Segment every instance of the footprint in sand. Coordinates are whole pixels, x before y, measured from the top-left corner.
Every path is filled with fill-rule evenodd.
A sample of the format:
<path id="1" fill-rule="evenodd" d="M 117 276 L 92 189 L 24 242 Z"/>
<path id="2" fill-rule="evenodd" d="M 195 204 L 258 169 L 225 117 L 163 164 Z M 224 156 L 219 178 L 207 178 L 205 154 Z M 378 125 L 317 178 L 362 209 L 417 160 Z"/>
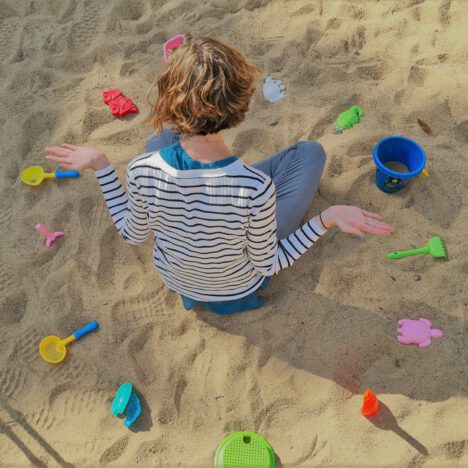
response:
<path id="1" fill-rule="evenodd" d="M 38 349 L 40 341 L 43 337 L 36 327 L 30 327 L 21 332 L 21 343 L 17 343 L 14 350 L 13 355 L 15 359 L 19 358 L 33 365 L 37 364 L 40 360 L 39 350 Z"/>
<path id="2" fill-rule="evenodd" d="M 51 412 L 49 406 L 48 402 L 41 402 L 32 413 L 25 415 L 26 421 L 30 424 L 37 429 L 43 430 L 47 430 L 51 429 L 53 425 L 58 421 Z"/>
<path id="3" fill-rule="evenodd" d="M 458 462 L 464 455 L 468 454 L 468 439 L 461 440 L 457 440 L 442 444 L 434 448 L 428 447 L 429 455 L 419 454 L 413 457 L 407 465 L 413 467 L 419 467 L 428 464 L 433 464 L 433 466 L 439 466 L 441 465 L 452 466 L 454 462 Z M 466 467 L 466 464 L 462 465 Z M 456 466 L 463 466 L 459 465 Z"/>
<path id="4" fill-rule="evenodd" d="M 247 163 L 254 162 L 250 160 L 252 154 L 261 154 L 263 158 L 266 155 L 273 154 L 287 145 L 287 138 L 285 129 L 274 128 L 276 129 L 265 130 L 263 129 L 251 129 L 239 132 L 233 143 L 233 150 L 240 156 L 244 155 Z"/>
<path id="5" fill-rule="evenodd" d="M 96 274 L 97 283 L 102 289 L 113 285 L 113 279 L 116 272 L 115 257 L 116 253 L 121 249 L 121 244 L 123 241 L 119 239 L 119 235 L 113 225 L 110 225 L 104 232 L 99 241 L 99 251 L 97 254 L 98 262 L 98 266 Z"/>
<path id="6" fill-rule="evenodd" d="M 99 463 L 104 465 L 113 462 L 117 461 L 122 455 L 127 447 L 128 445 L 129 437 L 128 435 L 120 438 L 104 451 L 100 457 Z"/>
<path id="7" fill-rule="evenodd" d="M 23 149 L 24 153 L 21 155 L 23 159 L 30 158 L 35 151 L 42 156 L 43 152 L 43 148 L 52 141 L 53 132 L 57 129 L 60 116 L 57 110 L 48 108 L 48 110 L 32 112 L 29 116 L 25 118 L 22 128 L 23 138 Z"/>
<path id="8" fill-rule="evenodd" d="M 128 330 L 150 322 L 155 323 L 160 320 L 164 320 L 173 314 L 174 300 L 173 294 L 164 286 L 160 286 L 159 289 L 154 288 L 150 293 L 143 293 L 130 299 L 126 299 L 118 302 L 113 306 L 111 314 L 116 323 L 118 329 Z"/>
<path id="9" fill-rule="evenodd" d="M 443 228 L 449 228 L 457 219 L 463 207 L 463 200 L 459 190 L 453 185 L 449 186 L 445 183 L 445 179 L 433 172 L 430 183 L 414 185 L 407 184 L 410 191 L 414 199 L 414 208 L 432 223 L 438 225 Z M 439 208 L 436 210 L 432 209 L 435 205 Z"/>
<path id="10" fill-rule="evenodd" d="M 108 396 L 104 391 L 70 388 L 66 385 L 62 385 L 63 388 L 57 388 L 57 391 L 52 391 L 49 400 L 50 413 L 59 421 L 79 420 L 86 422 L 97 418 L 101 413 L 103 408 L 107 408 Z"/>
<path id="11" fill-rule="evenodd" d="M 86 268 L 91 268 L 95 275 L 99 286 L 103 288 L 112 285 L 115 272 L 114 257 L 114 253 L 117 252 L 122 242 L 113 225 L 105 203 L 94 197 L 89 196 L 80 200 L 78 213 L 80 226 L 87 236 L 79 240 L 80 246 L 79 245 L 80 256 L 79 263 Z M 99 242 L 89 242 L 89 239 L 99 239 Z"/>
<path id="12" fill-rule="evenodd" d="M 342 158 L 337 156 L 332 156 L 328 165 L 328 173 L 330 177 L 336 177 L 340 176 L 343 172 L 343 167 Z"/>
<path id="13" fill-rule="evenodd" d="M 187 382 L 185 378 L 183 376 L 179 378 L 178 377 L 176 384 L 175 383 L 174 399 L 174 403 L 177 413 L 180 414 L 181 400 L 184 392 L 187 386 Z"/>
<path id="14" fill-rule="evenodd" d="M 414 66 L 412 66 L 409 73 L 408 78 L 408 83 L 409 83 L 418 87 L 422 87 L 423 86 L 426 79 L 427 74 L 426 69 L 420 67 Z"/>
<path id="15" fill-rule="evenodd" d="M 464 121 L 457 125 L 455 129 L 455 135 L 456 139 L 462 143 L 464 143 L 468 144 L 468 120 L 464 120 Z"/>
<path id="16" fill-rule="evenodd" d="M 4 298 L 12 294 L 17 288 L 14 282 L 12 275 L 8 272 L 0 265 L 0 297 Z"/>
<path id="17" fill-rule="evenodd" d="M 11 54 L 13 49 L 12 44 L 18 31 L 18 19 L 14 18 L 0 19 L 0 43 L 2 46 L 0 49 L 0 60 L 5 61 Z M 4 5 L 2 5 L 1 9 L 8 8 Z"/>
<path id="18" fill-rule="evenodd" d="M 137 21 L 148 12 L 148 2 L 144 0 L 119 0 L 112 2 L 112 7 L 107 16 L 106 32 L 115 31 L 118 26 L 121 22 Z"/>
<path id="19" fill-rule="evenodd" d="M 148 324 L 140 328 L 138 334 L 134 333 L 134 335 L 131 339 L 128 346 L 128 352 L 136 372 L 139 382 L 145 385 L 149 385 L 155 381 L 156 377 L 155 373 L 151 364 L 154 360 L 154 356 L 156 352 L 155 346 L 158 341 L 153 336 L 155 324 Z"/>
<path id="20" fill-rule="evenodd" d="M 151 441 L 147 441 L 140 444 L 135 453 L 134 458 L 136 464 L 140 464 L 148 466 L 154 464 L 156 459 L 158 460 L 158 466 L 170 466 L 170 461 L 166 455 L 165 457 L 165 453 L 169 445 L 167 439 L 166 441 L 164 437 L 160 437 L 159 439 Z"/>
<path id="21" fill-rule="evenodd" d="M 114 119 L 107 107 L 102 109 L 90 109 L 86 111 L 83 118 L 82 131 L 84 135 L 89 136 L 93 132 L 104 125 L 111 123 Z"/>
<path id="22" fill-rule="evenodd" d="M 463 440 L 453 441 L 447 443 L 443 445 L 443 449 L 445 454 L 449 460 L 460 460 L 463 455 L 468 453 L 468 439 Z"/>
<path id="23" fill-rule="evenodd" d="M 19 292 L 12 293 L 1 301 L 0 308 L 0 322 L 4 325 L 8 325 L 15 324 L 21 321 L 25 313 L 28 299 L 24 291 L 17 291 Z"/>
<path id="24" fill-rule="evenodd" d="M 139 73 L 140 71 L 138 62 L 132 61 L 128 62 L 124 62 L 121 67 L 120 69 L 119 76 L 122 78 L 128 78 L 133 76 Z"/>
<path id="25" fill-rule="evenodd" d="M 366 43 L 366 28 L 362 26 L 358 26 L 354 32 L 344 41 L 343 46 L 344 52 L 348 54 L 355 53 L 353 54 L 359 53 Z"/>
<path id="26" fill-rule="evenodd" d="M 25 373 L 15 368 L 4 368 L 0 370 L 0 397 L 6 400 L 13 397 L 17 399 L 18 396 L 25 387 L 28 380 Z"/>
<path id="27" fill-rule="evenodd" d="M 275 400 L 262 408 L 258 414 L 255 419 L 255 430 L 260 432 L 271 427 L 277 423 L 277 421 L 281 419 L 280 414 L 283 411 L 289 411 L 294 405 L 294 400 L 287 398 L 281 398 Z"/>
<path id="28" fill-rule="evenodd" d="M 88 50 L 89 47 L 93 41 L 98 35 L 100 33 L 99 28 L 100 14 L 102 10 L 93 5 L 86 5 L 84 8 L 81 16 L 77 22 L 73 25 L 67 38 L 67 43 L 71 49 L 83 52 Z"/>
<path id="29" fill-rule="evenodd" d="M 68 359 L 65 366 L 53 366 L 49 373 L 51 381 L 59 385 L 60 385 L 72 382 L 75 384 L 82 382 L 84 380 L 89 380 L 89 375 L 98 375 L 97 371 L 93 365 L 88 361 L 81 361 L 77 359 Z"/>
<path id="30" fill-rule="evenodd" d="M 444 0 L 440 6 L 438 12 L 439 20 L 440 24 L 444 27 L 446 27 L 450 26 L 451 22 L 450 7 L 451 9 L 451 0 Z"/>

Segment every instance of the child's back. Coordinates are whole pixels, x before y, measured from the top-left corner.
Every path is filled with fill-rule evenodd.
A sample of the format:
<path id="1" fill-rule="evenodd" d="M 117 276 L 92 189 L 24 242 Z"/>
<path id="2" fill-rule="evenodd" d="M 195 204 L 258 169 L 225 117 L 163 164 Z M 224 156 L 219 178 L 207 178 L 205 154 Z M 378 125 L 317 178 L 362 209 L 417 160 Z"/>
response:
<path id="1" fill-rule="evenodd" d="M 391 234 L 391 227 L 377 220 L 380 216 L 355 207 L 339 206 L 329 208 L 301 226 L 302 221 L 318 186 L 325 162 L 325 152 L 317 142 L 299 142 L 252 167 L 237 159 L 225 145 L 221 131 L 236 126 L 244 120 L 255 87 L 254 80 L 257 70 L 239 51 L 216 39 L 187 36 L 182 46 L 172 52 L 167 69 L 157 80 L 158 98 L 153 110 L 153 124 L 158 133 L 153 141 L 156 146 L 130 163 L 127 172 L 127 194 L 122 187 L 114 170 L 105 156 L 97 150 L 66 145 L 49 149 L 49 158 L 73 169 L 91 168 L 95 170 L 115 225 L 124 239 L 133 244 L 142 242 L 153 232 L 155 239 L 153 260 L 167 286 L 181 294 L 185 307 L 190 308 L 198 301 L 202 301 L 207 308 L 218 313 L 231 313 L 258 307 L 262 304 L 255 292 L 266 284 L 266 278 L 291 265 L 302 255 L 332 226 L 338 226 L 346 232 L 359 236 L 363 231 L 384 235 Z M 163 124 L 170 126 L 172 131 L 163 128 Z"/>

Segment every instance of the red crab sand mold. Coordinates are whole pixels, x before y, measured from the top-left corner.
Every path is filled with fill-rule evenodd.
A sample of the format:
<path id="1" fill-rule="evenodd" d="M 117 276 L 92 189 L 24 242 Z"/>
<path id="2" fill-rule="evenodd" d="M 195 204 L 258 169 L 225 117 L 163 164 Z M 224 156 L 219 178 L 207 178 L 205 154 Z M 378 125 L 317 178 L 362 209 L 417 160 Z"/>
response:
<path id="1" fill-rule="evenodd" d="M 132 113 L 137 113 L 139 112 L 132 100 L 126 97 L 117 89 L 110 89 L 103 92 L 103 102 L 109 106 L 112 114 L 117 117 L 122 117 Z"/>

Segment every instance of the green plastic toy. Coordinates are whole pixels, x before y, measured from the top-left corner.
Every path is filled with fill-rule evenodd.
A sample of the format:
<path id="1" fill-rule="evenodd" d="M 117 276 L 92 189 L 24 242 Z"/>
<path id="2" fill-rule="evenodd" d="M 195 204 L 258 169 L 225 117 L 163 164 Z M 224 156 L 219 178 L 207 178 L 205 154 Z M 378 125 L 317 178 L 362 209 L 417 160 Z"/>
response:
<path id="1" fill-rule="evenodd" d="M 275 468 L 276 464 L 274 451 L 266 440 L 254 433 L 250 432 L 236 432 L 226 437 L 218 447 L 215 454 L 214 465 L 215 468 Z"/>
<path id="2" fill-rule="evenodd" d="M 360 122 L 361 117 L 364 115 L 363 110 L 358 106 L 353 106 L 339 115 L 336 121 L 335 126 L 335 133 L 341 133 L 345 130 L 352 128 L 355 125 Z"/>
<path id="3" fill-rule="evenodd" d="M 433 236 L 427 243 L 424 247 L 418 249 L 394 252 L 387 254 L 387 259 L 399 259 L 411 256 L 422 254 L 428 254 L 433 257 L 440 258 L 447 258 L 447 251 L 446 246 L 443 240 L 438 236 Z"/>

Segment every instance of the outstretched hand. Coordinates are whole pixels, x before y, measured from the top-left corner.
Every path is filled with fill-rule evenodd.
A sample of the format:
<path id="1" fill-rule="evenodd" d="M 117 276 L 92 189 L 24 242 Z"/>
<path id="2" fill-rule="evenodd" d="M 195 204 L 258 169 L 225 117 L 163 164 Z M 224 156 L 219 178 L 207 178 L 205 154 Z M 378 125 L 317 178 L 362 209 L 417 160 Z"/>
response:
<path id="1" fill-rule="evenodd" d="M 80 147 L 68 144 L 63 144 L 56 147 L 46 147 L 46 159 L 56 162 L 61 165 L 66 169 L 82 171 L 86 169 L 98 170 L 106 167 L 110 164 L 105 155 L 98 150 L 90 147 Z"/>
<path id="2" fill-rule="evenodd" d="M 325 228 L 329 229 L 336 226 L 342 231 L 357 236 L 362 236 L 364 232 L 370 233 L 383 236 L 387 236 L 391 235 L 393 231 L 393 227 L 381 221 L 382 216 L 378 214 L 363 210 L 357 207 L 351 206 L 336 205 L 328 208 L 320 215 Z"/>

